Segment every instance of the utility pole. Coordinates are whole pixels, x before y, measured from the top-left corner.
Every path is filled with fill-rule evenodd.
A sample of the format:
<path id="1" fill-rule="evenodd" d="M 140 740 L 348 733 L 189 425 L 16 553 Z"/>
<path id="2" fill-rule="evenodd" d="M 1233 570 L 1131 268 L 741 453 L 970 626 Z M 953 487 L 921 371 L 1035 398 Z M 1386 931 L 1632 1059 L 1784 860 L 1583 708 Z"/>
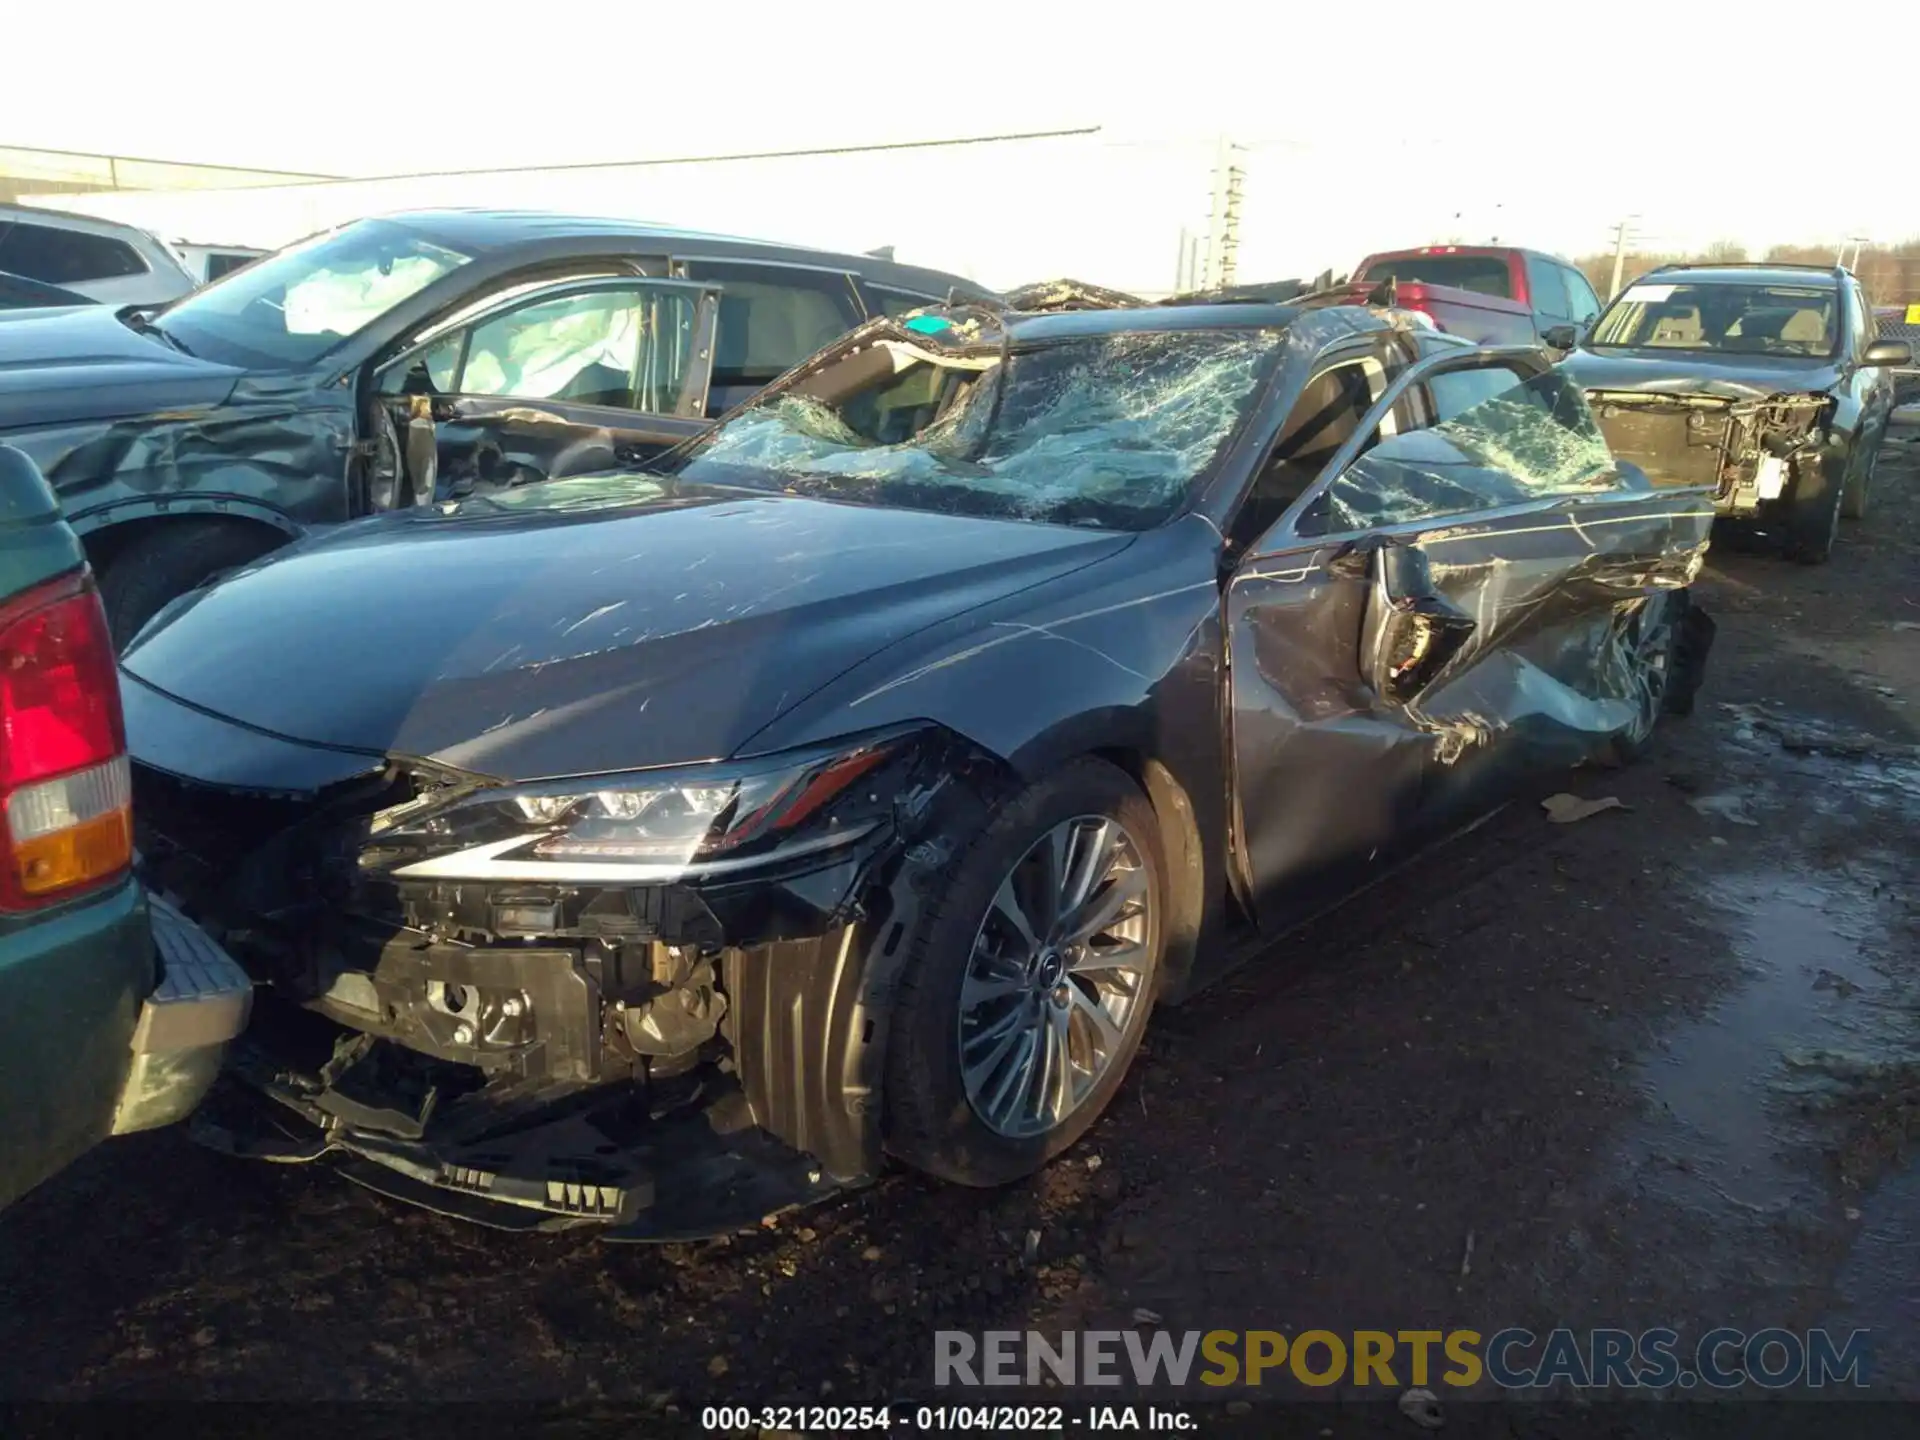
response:
<path id="1" fill-rule="evenodd" d="M 1212 216 L 1208 247 L 1206 288 L 1217 288 L 1231 285 L 1235 280 L 1241 206 L 1246 172 L 1236 157 L 1244 153 L 1244 147 L 1229 142 L 1223 134 L 1219 142 L 1213 197 Z"/>
<path id="2" fill-rule="evenodd" d="M 1612 274 L 1609 290 L 1609 301 L 1621 291 L 1624 262 L 1628 244 L 1633 236 L 1633 222 L 1640 217 L 1636 215 L 1630 215 L 1618 221 L 1615 229 L 1614 252 Z"/>

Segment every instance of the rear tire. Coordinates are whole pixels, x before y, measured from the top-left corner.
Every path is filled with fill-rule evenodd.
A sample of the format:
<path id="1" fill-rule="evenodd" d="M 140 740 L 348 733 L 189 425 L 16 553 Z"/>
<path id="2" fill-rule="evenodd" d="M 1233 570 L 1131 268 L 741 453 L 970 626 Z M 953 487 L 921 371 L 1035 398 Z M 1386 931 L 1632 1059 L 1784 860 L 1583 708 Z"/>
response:
<path id="1" fill-rule="evenodd" d="M 171 600 L 194 589 L 219 572 L 243 565 L 277 547 L 285 541 L 267 530 L 220 520 L 187 519 L 165 523 L 129 543 L 98 575 L 98 583 L 115 649 L 124 649 L 141 628 Z"/>
<path id="2" fill-rule="evenodd" d="M 1022 792 L 991 815 L 958 853 L 943 894 L 926 908 L 913 934 L 896 1000 L 886 1064 L 885 1131 L 889 1152 L 917 1169 L 964 1186 L 996 1186 L 1028 1175 L 1074 1144 L 1099 1117 L 1124 1079 L 1151 1013 L 1165 942 L 1165 871 L 1157 818 L 1148 800 L 1124 773 L 1101 760 L 1080 759 Z M 1073 933 L 1109 909 L 1116 917 L 1080 940 Z"/>

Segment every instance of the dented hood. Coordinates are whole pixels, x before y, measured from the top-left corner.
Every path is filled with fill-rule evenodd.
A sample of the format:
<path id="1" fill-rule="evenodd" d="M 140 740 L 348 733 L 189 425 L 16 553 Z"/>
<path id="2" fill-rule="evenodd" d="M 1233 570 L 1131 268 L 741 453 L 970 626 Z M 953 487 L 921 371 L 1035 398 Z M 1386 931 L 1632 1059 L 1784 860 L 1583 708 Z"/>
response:
<path id="1" fill-rule="evenodd" d="M 1757 399 L 1785 393 L 1821 393 L 1833 387 L 1840 378 L 1837 366 L 1829 360 L 1787 356 L 1723 355 L 1711 352 L 1650 349 L 1611 349 L 1576 350 L 1561 365 L 1586 391 L 1638 391 L 1662 394 L 1708 395 L 1733 400 Z"/>
<path id="2" fill-rule="evenodd" d="M 122 658 L 132 676 L 167 696 L 270 735 L 333 747 L 420 757 L 505 779 L 534 779 L 727 757 L 780 714 L 881 647 L 970 608 L 1119 552 L 1132 535 L 742 492 L 588 477 L 351 525 L 293 547 L 214 587 L 183 598 L 154 621 Z M 143 759 L 140 707 L 134 707 L 131 750 Z M 551 506 L 554 493 L 584 502 L 576 508 Z"/>
<path id="3" fill-rule="evenodd" d="M 121 321 L 110 306 L 0 312 L 0 431 L 27 426 L 49 426 L 77 421 L 115 419 L 134 415 L 218 404 L 230 394 L 243 371 L 184 354 L 155 335 L 140 333 Z"/>

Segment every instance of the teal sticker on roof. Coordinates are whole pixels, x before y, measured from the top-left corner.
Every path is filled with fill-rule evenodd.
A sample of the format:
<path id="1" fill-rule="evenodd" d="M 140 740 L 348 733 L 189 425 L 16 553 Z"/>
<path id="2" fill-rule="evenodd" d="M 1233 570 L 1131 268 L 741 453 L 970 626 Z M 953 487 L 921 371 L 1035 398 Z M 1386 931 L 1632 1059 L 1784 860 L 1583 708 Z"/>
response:
<path id="1" fill-rule="evenodd" d="M 952 328 L 952 322 L 945 318 L 937 315 L 919 315 L 904 321 L 904 328 L 922 334 L 937 334 Z"/>

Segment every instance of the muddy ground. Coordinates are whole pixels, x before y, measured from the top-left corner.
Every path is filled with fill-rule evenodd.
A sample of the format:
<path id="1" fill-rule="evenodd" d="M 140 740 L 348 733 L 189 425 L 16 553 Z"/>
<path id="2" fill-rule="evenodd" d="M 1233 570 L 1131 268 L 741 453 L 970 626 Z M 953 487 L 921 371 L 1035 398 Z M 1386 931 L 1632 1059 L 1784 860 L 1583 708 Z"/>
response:
<path id="1" fill-rule="evenodd" d="M 1833 564 L 1808 569 L 1718 543 L 1700 593 L 1721 622 L 1709 683 L 1693 719 L 1668 723 L 1640 766 L 1572 775 L 1563 788 L 1625 806 L 1559 827 L 1529 801 L 1157 1023 L 1133 1078 L 1087 1144 L 1031 1183 L 992 1195 L 945 1189 L 908 1176 L 749 1237 L 700 1246 L 615 1249 L 588 1237 L 509 1238 L 376 1199 L 321 1167 L 281 1168 L 224 1160 L 169 1132 L 113 1143 L 0 1219 L 0 1395 L 30 1397 L 623 1399 L 690 1420 L 702 1403 L 817 1398 L 852 1404 L 928 1394 L 933 1330 L 1130 1323 L 1148 1309 L 1169 1328 L 1376 1329 L 1574 1325 L 1872 1327 L 1875 1393 L 1920 1398 L 1920 895 L 1920 462 L 1890 447 L 1873 519 L 1849 526 Z"/>

